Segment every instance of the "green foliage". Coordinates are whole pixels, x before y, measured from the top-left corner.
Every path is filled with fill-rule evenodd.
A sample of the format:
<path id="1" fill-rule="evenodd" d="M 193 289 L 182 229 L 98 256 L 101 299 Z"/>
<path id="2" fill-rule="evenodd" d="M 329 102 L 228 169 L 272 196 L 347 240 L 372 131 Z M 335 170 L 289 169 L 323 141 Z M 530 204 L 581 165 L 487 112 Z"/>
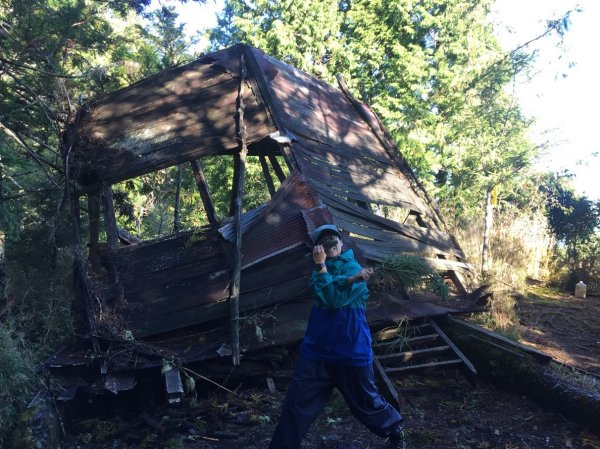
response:
<path id="1" fill-rule="evenodd" d="M 548 195 L 547 213 L 550 226 L 558 239 L 564 242 L 569 246 L 577 246 L 577 244 L 589 240 L 600 226 L 600 201 L 593 201 L 586 197 L 577 195 L 568 184 L 563 176 L 550 179 L 545 189 Z"/>
<path id="2" fill-rule="evenodd" d="M 174 215 L 176 204 L 177 167 L 172 167 L 122 182 L 113 187 L 117 224 L 143 240 L 155 238 L 172 233 L 174 228 Z M 229 217 L 234 171 L 234 158 L 230 156 L 209 156 L 201 159 L 202 168 L 211 191 L 211 195 L 217 215 L 221 218 Z M 180 167 L 182 175 L 179 202 L 179 229 L 194 229 L 209 223 L 196 185 L 196 181 L 190 165 L 185 164 Z M 268 201 L 270 198 L 260 163 L 257 156 L 247 156 L 246 179 L 244 189 L 243 211 L 249 211 Z M 279 185 L 278 181 L 274 181 L 276 189 Z"/>
<path id="3" fill-rule="evenodd" d="M 554 285 L 572 292 L 575 284 L 580 281 L 584 281 L 593 290 L 597 290 L 600 286 L 600 272 L 598 268 L 600 257 L 600 201 L 593 201 L 584 196 L 577 195 L 569 184 L 569 177 L 556 175 L 546 180 L 543 190 L 547 196 L 546 212 L 549 225 L 560 244 L 556 249 Z"/>
<path id="4" fill-rule="evenodd" d="M 26 405 L 30 398 L 36 383 L 34 372 L 34 363 L 32 355 L 27 348 L 27 343 L 23 340 L 22 335 L 15 331 L 8 323 L 0 322 L 0 383 L 2 387 L 0 391 L 0 446 L 4 447 L 4 443 L 19 413 Z"/>
<path id="5" fill-rule="evenodd" d="M 372 285 L 373 291 L 396 292 L 421 291 L 429 291 L 434 293 L 445 299 L 448 299 L 449 288 L 444 282 L 442 277 L 422 259 L 412 256 L 399 254 L 385 258 L 375 270 Z"/>
<path id="6" fill-rule="evenodd" d="M 178 15 L 175 11 L 175 6 L 163 6 L 147 15 L 151 20 L 151 27 L 147 30 L 143 30 L 143 35 L 153 49 L 155 49 L 160 59 L 160 69 L 166 68 L 184 63 L 192 59 L 192 55 L 189 54 L 188 50 L 194 42 L 185 36 L 183 24 L 178 24 Z"/>

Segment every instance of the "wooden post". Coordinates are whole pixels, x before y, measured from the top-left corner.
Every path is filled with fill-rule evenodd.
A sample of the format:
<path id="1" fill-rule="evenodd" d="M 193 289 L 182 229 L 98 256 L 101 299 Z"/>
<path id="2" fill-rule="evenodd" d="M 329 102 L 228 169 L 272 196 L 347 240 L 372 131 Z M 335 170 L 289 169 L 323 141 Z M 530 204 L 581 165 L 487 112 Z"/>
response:
<path id="1" fill-rule="evenodd" d="M 193 170 L 196 182 L 207 216 L 209 223 L 213 224 L 218 221 L 208 184 L 201 165 L 199 161 L 195 160 L 190 162 Z"/>
<path id="2" fill-rule="evenodd" d="M 109 250 L 116 250 L 118 246 L 118 231 L 115 217 L 113 199 L 112 187 L 110 186 L 104 186 L 102 190 L 101 196 L 103 208 L 103 213 L 105 225 L 105 229 L 107 234 L 107 242 Z"/>
<path id="3" fill-rule="evenodd" d="M 89 259 L 93 269 L 96 270 L 100 267 L 99 244 L 100 201 L 100 199 L 97 193 L 88 194 L 88 206 L 89 228 Z"/>
<path id="4" fill-rule="evenodd" d="M 117 306 L 121 306 L 124 301 L 124 292 L 121 284 L 119 280 L 119 274 L 115 265 L 114 261 L 117 255 L 119 236 L 114 209 L 112 187 L 109 185 L 103 187 L 101 195 L 102 207 L 105 226 L 105 230 L 107 235 L 107 244 L 110 256 L 109 267 L 109 273 L 114 284 L 117 292 L 115 300 Z"/>
<path id="5" fill-rule="evenodd" d="M 87 318 L 89 329 L 93 352 L 97 355 L 101 352 L 97 335 L 97 331 L 92 292 L 91 283 L 84 257 L 81 236 L 79 197 L 76 193 L 74 188 L 70 185 L 67 171 L 66 187 L 70 205 L 70 216 L 73 228 L 74 236 L 74 249 L 75 263 L 82 286 Z"/>
<path id="6" fill-rule="evenodd" d="M 232 187 L 230 199 L 229 216 L 235 216 L 235 209 L 236 205 L 237 195 L 239 188 L 240 162 L 240 153 L 234 155 L 234 170 L 232 183 Z"/>
<path id="7" fill-rule="evenodd" d="M 270 172 L 264 155 L 259 155 L 259 159 L 265 179 L 270 195 L 271 199 L 274 196 L 276 191 L 274 185 L 272 177 Z"/>
<path id="8" fill-rule="evenodd" d="M 272 155 L 269 155 L 269 159 L 278 178 L 281 184 L 285 181 L 286 177 L 276 157 Z"/>
<path id="9" fill-rule="evenodd" d="M 234 216 L 235 228 L 235 246 L 233 276 L 233 281 L 231 286 L 230 299 L 231 337 L 232 357 L 232 361 L 234 365 L 239 365 L 240 361 L 239 320 L 239 300 L 241 277 L 242 239 L 241 218 L 243 201 L 246 166 L 247 147 L 246 140 L 246 127 L 244 121 L 244 110 L 245 106 L 243 101 L 246 73 L 244 53 L 242 53 L 240 60 L 240 84 L 238 96 L 238 107 L 237 126 L 240 143 L 240 151 L 238 159 L 239 167 L 236 179 L 235 204 L 235 212 Z"/>
<path id="10" fill-rule="evenodd" d="M 180 229 L 180 198 L 181 194 L 182 172 L 182 166 L 178 164 L 177 169 L 176 187 L 175 200 L 174 212 L 173 227 L 173 233 L 178 233 Z"/>

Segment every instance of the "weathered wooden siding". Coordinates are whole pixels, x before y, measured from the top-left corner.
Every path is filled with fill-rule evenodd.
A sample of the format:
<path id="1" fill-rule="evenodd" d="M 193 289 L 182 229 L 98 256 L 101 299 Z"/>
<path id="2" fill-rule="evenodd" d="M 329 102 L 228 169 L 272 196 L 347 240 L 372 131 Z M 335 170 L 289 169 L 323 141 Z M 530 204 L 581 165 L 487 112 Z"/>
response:
<path id="1" fill-rule="evenodd" d="M 473 267 L 464 262 L 465 256 L 452 238 L 434 224 L 439 221 L 437 212 L 416 185 L 409 168 L 400 166 L 397 159 L 402 157 L 393 158 L 361 114 L 370 117 L 371 122 L 379 126 L 377 119 L 369 109 L 350 101 L 343 92 L 302 72 L 254 50 L 254 54 L 274 102 L 273 108 L 284 128 L 294 136 L 294 141 L 290 144 L 293 156 L 301 172 L 318 193 L 323 203 L 328 207 L 336 225 L 355 236 L 354 242 L 369 260 L 378 261 L 389 255 L 408 252 L 420 254 L 431 266 L 443 271 L 450 270 L 471 271 Z M 401 207 L 408 212 L 430 219 L 431 227 L 398 223 L 375 214 L 357 204 Z"/>
<path id="2" fill-rule="evenodd" d="M 89 187 L 104 182 L 112 183 L 211 154 L 235 153 L 238 148 L 236 129 L 237 97 L 240 80 L 239 73 L 239 49 L 234 48 L 198 59 L 190 64 L 158 74 L 87 106 L 74 130 L 74 146 L 71 152 L 72 172 L 77 174 L 81 185 Z M 269 121 L 262 101 L 251 88 L 254 83 L 250 75 L 247 92 L 251 93 L 245 100 L 245 120 L 248 144 L 257 141 L 274 131 Z"/>

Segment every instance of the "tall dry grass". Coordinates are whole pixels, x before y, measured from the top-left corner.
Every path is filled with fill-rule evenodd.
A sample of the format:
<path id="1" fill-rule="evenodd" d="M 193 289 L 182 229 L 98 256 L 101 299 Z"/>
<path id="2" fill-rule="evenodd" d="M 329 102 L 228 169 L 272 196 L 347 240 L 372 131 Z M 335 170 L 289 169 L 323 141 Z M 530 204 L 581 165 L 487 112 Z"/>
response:
<path id="1" fill-rule="evenodd" d="M 489 312 L 479 316 L 478 320 L 487 327 L 500 332 L 514 339 L 518 338 L 517 326 L 518 318 L 515 306 L 517 294 L 525 288 L 528 278 L 546 282 L 551 275 L 553 250 L 555 246 L 555 241 L 547 226 L 547 220 L 540 211 L 522 210 L 507 208 L 496 211 L 490 238 L 490 247 L 491 267 L 484 281 L 481 271 L 481 256 L 483 241 L 484 218 L 473 220 L 452 230 L 468 259 L 476 268 L 476 284 L 489 283 L 494 293 L 490 306 Z"/>

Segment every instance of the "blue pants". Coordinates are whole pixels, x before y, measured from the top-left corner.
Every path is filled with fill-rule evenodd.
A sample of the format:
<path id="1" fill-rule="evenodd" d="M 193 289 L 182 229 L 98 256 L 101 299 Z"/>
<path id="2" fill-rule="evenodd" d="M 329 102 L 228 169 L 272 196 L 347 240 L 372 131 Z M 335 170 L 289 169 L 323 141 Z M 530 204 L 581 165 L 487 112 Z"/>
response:
<path id="1" fill-rule="evenodd" d="M 399 426 L 403 419 L 399 412 L 393 407 L 379 394 L 375 385 L 372 365 L 364 366 L 352 366 L 308 360 L 300 358 L 296 366 L 292 380 L 289 386 L 278 425 L 270 443 L 269 449 L 299 449 L 301 442 L 309 427 L 326 404 L 334 387 L 340 391 L 354 416 L 374 433 L 382 437 L 386 437 Z"/>

